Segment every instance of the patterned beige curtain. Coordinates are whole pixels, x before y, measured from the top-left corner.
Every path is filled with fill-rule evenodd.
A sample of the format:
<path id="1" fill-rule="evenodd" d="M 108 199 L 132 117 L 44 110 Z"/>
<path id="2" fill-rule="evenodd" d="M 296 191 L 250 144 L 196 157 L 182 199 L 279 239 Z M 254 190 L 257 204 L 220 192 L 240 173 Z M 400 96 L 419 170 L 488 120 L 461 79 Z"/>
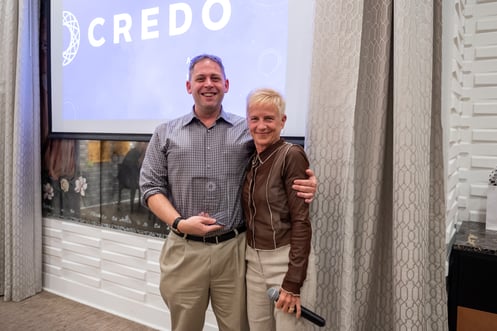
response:
<path id="1" fill-rule="evenodd" d="M 316 0 L 311 99 L 306 147 L 320 183 L 317 199 L 313 202 L 314 242 L 318 264 L 318 286 L 316 311 L 327 318 L 327 330 L 447 330 L 445 280 L 445 205 L 443 171 L 440 87 L 441 65 L 441 0 Z"/>
<path id="2" fill-rule="evenodd" d="M 41 198 L 40 137 L 40 105 L 38 56 L 39 52 L 39 0 L 0 0 L 0 153 L 2 157 L 0 164 L 0 293 L 4 301 L 19 301 L 42 290 Z"/>

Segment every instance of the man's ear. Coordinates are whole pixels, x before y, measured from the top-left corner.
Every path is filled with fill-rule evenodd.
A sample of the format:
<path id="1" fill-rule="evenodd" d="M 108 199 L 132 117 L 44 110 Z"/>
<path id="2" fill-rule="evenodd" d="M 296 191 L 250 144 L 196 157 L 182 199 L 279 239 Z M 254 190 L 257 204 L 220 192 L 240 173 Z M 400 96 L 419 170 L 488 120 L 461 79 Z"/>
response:
<path id="1" fill-rule="evenodd" d="M 192 92 L 190 80 L 189 82 L 187 79 L 186 84 L 186 89 L 188 94 L 191 94 Z"/>

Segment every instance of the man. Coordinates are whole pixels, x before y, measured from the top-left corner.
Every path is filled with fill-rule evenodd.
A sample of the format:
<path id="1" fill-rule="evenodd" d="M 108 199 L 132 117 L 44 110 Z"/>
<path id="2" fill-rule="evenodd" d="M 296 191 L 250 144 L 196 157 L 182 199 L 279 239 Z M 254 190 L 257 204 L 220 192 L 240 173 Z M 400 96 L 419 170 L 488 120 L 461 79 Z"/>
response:
<path id="1" fill-rule="evenodd" d="M 158 126 L 149 143 L 141 170 L 140 183 L 142 201 L 159 219 L 168 224 L 172 231 L 165 243 L 160 257 L 161 271 L 160 292 L 171 313 L 172 329 L 176 331 L 194 331 L 203 329 L 205 314 L 210 299 L 220 331 L 248 330 L 245 299 L 245 225 L 241 204 L 241 191 L 245 169 L 250 156 L 255 149 L 244 118 L 224 111 L 222 105 L 224 94 L 228 92 L 229 86 L 221 59 L 215 56 L 203 54 L 191 59 L 186 85 L 187 92 L 193 96 L 194 101 L 193 112 Z M 309 170 L 310 179 L 296 182 L 299 196 L 310 202 L 314 195 L 316 183 L 313 173 Z"/>

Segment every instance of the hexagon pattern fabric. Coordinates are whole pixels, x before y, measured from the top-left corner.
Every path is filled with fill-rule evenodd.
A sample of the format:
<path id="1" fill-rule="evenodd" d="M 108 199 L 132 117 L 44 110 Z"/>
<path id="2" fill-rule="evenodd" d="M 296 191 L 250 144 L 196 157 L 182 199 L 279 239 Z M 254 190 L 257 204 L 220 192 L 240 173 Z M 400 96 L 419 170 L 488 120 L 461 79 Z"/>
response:
<path id="1" fill-rule="evenodd" d="M 0 67 L 0 153 L 3 157 L 0 168 L 0 293 L 5 301 L 19 301 L 41 291 L 42 287 L 42 233 L 41 198 L 40 137 L 39 50 L 38 28 L 39 24 L 39 0 L 2 0 L 0 7 L 0 56 L 2 63 Z"/>
<path id="2" fill-rule="evenodd" d="M 318 285 L 316 311 L 326 318 L 329 330 L 445 330 L 447 326 L 445 282 L 445 201 L 444 194 L 440 89 L 441 65 L 441 1 L 423 0 L 336 1 L 316 0 L 311 97 L 306 138 L 306 149 L 319 182 L 318 193 L 312 204 L 313 242 L 317 257 Z"/>

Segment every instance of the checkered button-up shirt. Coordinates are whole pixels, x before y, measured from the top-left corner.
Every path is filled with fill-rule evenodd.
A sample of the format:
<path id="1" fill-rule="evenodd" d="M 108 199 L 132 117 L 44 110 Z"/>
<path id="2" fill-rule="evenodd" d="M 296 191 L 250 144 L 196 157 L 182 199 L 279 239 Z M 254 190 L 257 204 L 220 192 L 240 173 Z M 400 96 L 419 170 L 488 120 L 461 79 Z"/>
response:
<path id="1" fill-rule="evenodd" d="M 244 223 L 243 213 L 241 203 L 241 192 L 245 171 L 250 157 L 254 150 L 252 139 L 248 131 L 245 119 L 239 116 L 222 111 L 220 116 L 212 127 L 207 128 L 197 119 L 192 111 L 184 116 L 158 126 L 150 140 L 142 166 L 140 178 L 140 187 L 142 194 L 142 202 L 146 204 L 146 200 L 152 195 L 162 192 L 184 218 L 197 215 L 201 212 L 206 212 L 220 223 L 225 224 L 224 228 L 208 235 L 218 235 L 238 227 Z"/>

